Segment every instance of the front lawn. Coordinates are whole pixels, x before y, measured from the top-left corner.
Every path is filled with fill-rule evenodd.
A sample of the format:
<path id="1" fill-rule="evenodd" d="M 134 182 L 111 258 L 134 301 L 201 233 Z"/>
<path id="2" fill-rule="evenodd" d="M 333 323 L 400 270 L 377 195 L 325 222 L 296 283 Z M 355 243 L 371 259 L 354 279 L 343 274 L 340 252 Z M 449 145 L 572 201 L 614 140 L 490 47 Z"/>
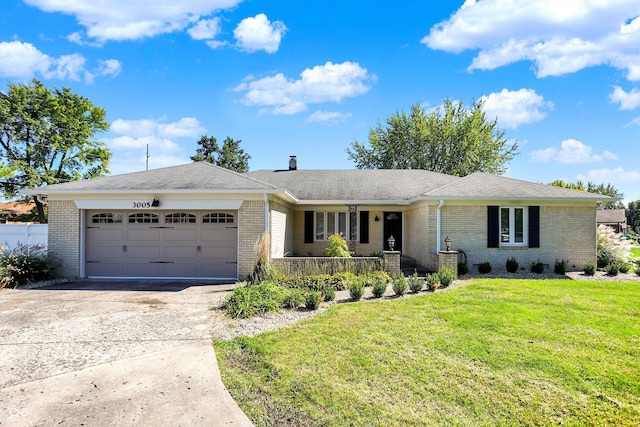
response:
<path id="1" fill-rule="evenodd" d="M 518 280 L 476 279 L 450 291 L 394 300 L 336 305 L 317 317 L 290 327 L 251 338 L 243 337 L 231 341 L 214 343 L 225 385 L 242 408 L 257 426 L 314 426 L 470 425 L 485 426 L 508 425 L 587 425 L 640 426 L 640 284 L 624 282 L 584 282 L 568 280 Z"/>

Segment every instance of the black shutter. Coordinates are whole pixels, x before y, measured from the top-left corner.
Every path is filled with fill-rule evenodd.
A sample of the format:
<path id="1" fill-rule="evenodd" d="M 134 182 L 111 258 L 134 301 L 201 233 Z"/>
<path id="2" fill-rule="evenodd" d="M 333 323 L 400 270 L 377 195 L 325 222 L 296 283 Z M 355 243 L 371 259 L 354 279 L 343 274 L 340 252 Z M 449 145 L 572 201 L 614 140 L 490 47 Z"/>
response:
<path id="1" fill-rule="evenodd" d="M 360 211 L 360 243 L 369 243 L 369 211 Z"/>
<path id="2" fill-rule="evenodd" d="M 499 206 L 488 206 L 487 209 L 487 248 L 499 248 L 499 239 L 500 235 L 499 224 Z"/>
<path id="3" fill-rule="evenodd" d="M 304 211 L 304 243 L 314 243 L 314 211 Z"/>
<path id="4" fill-rule="evenodd" d="M 540 206 L 529 206 L 528 217 L 529 246 L 531 248 L 540 248 Z"/>

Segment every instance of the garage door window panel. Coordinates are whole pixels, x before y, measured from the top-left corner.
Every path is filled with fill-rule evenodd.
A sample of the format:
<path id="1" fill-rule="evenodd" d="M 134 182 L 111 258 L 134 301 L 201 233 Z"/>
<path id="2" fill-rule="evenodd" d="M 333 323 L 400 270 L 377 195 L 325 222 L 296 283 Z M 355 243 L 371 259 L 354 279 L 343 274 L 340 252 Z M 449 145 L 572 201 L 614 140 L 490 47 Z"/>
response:
<path id="1" fill-rule="evenodd" d="M 123 219 L 122 214 L 116 213 L 100 213 L 92 215 L 91 219 L 91 223 L 96 224 L 121 223 L 122 223 Z"/>
<path id="2" fill-rule="evenodd" d="M 137 213 L 135 214 L 130 214 L 128 217 L 128 222 L 131 223 L 159 223 L 159 216 L 155 214 L 145 213 Z"/>
<path id="3" fill-rule="evenodd" d="M 213 212 L 209 213 L 203 215 L 203 224 L 234 224 L 234 215 L 222 212 Z"/>
<path id="4" fill-rule="evenodd" d="M 172 213 L 165 215 L 165 223 L 170 224 L 181 224 L 196 223 L 196 215 L 187 213 Z"/>

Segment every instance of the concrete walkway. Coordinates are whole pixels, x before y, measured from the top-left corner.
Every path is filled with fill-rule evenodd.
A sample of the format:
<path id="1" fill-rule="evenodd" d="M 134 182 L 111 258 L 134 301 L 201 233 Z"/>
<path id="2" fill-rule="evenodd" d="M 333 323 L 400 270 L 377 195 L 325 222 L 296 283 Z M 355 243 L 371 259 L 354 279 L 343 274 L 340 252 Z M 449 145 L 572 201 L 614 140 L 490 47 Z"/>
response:
<path id="1" fill-rule="evenodd" d="M 138 281 L 127 291 L 110 282 L 101 290 L 98 282 L 81 281 L 74 284 L 55 285 L 55 289 L 17 290 L 0 290 L 0 426 L 46 426 L 50 425 L 85 426 L 252 426 L 251 422 L 238 407 L 222 384 L 209 332 L 215 318 L 210 311 L 232 285 L 172 286 L 178 290 L 147 291 Z"/>

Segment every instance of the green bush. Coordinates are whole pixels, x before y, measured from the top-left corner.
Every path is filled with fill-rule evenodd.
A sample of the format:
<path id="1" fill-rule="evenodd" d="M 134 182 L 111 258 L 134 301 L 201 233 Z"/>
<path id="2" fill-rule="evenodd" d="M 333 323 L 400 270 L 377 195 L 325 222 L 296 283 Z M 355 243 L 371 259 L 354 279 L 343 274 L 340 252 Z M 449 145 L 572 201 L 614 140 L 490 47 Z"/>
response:
<path id="1" fill-rule="evenodd" d="M 356 280 L 356 276 L 352 273 L 348 272 L 344 272 L 342 273 L 338 273 L 333 276 L 334 287 L 338 291 L 349 289 L 352 282 Z"/>
<path id="2" fill-rule="evenodd" d="M 350 285 L 349 288 L 349 292 L 350 296 L 353 301 L 358 301 L 363 297 L 365 288 L 363 282 L 360 280 L 353 280 Z"/>
<path id="3" fill-rule="evenodd" d="M 409 290 L 413 293 L 417 293 L 417 292 L 421 291 L 424 286 L 424 280 L 418 275 L 417 270 L 414 274 L 407 279 L 408 283 Z"/>
<path id="4" fill-rule="evenodd" d="M 383 296 L 386 292 L 388 286 L 389 280 L 386 280 L 380 277 L 378 278 L 377 278 L 373 284 L 372 289 L 372 293 L 375 298 L 379 298 Z"/>
<path id="5" fill-rule="evenodd" d="M 461 276 L 467 274 L 468 270 L 468 266 L 466 261 L 462 261 L 464 262 L 459 262 L 457 267 L 458 275 Z"/>
<path id="6" fill-rule="evenodd" d="M 272 282 L 263 282 L 263 283 L 252 285 L 246 285 L 237 287 L 226 297 L 221 306 L 231 318 L 246 318 L 263 314 L 269 312 L 278 310 L 282 307 L 284 300 L 288 293 L 287 289 Z"/>
<path id="7" fill-rule="evenodd" d="M 640 259 L 637 259 L 634 261 L 635 265 L 635 271 L 638 276 L 640 276 Z"/>
<path id="8" fill-rule="evenodd" d="M 443 287 L 447 287 L 448 286 L 452 283 L 455 278 L 455 273 L 453 269 L 453 267 L 449 266 L 445 265 L 447 266 L 442 267 L 438 273 L 440 283 Z"/>
<path id="9" fill-rule="evenodd" d="M 483 262 L 478 265 L 478 272 L 484 274 L 485 274 L 489 273 L 492 269 L 491 263 L 487 261 L 488 262 Z"/>
<path id="10" fill-rule="evenodd" d="M 328 239 L 328 246 L 326 250 L 326 254 L 331 257 L 352 257 L 346 241 L 339 232 L 329 236 Z"/>
<path id="11" fill-rule="evenodd" d="M 306 293 L 305 302 L 305 307 L 310 310 L 316 310 L 318 309 L 323 298 L 321 292 L 315 291 L 310 291 Z"/>
<path id="12" fill-rule="evenodd" d="M 629 272 L 630 268 L 630 265 L 627 263 L 623 261 L 620 261 L 618 265 L 620 273 L 621 273 L 625 274 Z"/>
<path id="13" fill-rule="evenodd" d="M 537 261 L 532 262 L 529 267 L 531 272 L 533 273 L 540 274 L 544 272 L 544 264 L 539 260 L 535 260 Z"/>
<path id="14" fill-rule="evenodd" d="M 300 289 L 290 289 L 284 297 L 282 305 L 285 308 L 296 309 L 303 305 L 305 301 L 305 296 L 304 292 Z"/>
<path id="15" fill-rule="evenodd" d="M 585 262 L 583 269 L 585 275 L 593 276 L 595 274 L 596 268 L 595 264 L 593 262 L 589 261 Z"/>
<path id="16" fill-rule="evenodd" d="M 608 264 L 605 269 L 606 269 L 608 275 L 613 276 L 617 276 L 619 273 L 619 264 L 618 262 L 615 262 Z"/>
<path id="17" fill-rule="evenodd" d="M 554 265 L 554 273 L 556 274 L 565 275 L 567 271 L 568 265 L 568 261 L 566 260 L 560 260 L 556 259 Z"/>
<path id="18" fill-rule="evenodd" d="M 331 301 L 335 300 L 336 294 L 336 292 L 332 284 L 325 284 L 322 288 L 321 293 L 324 301 L 328 302 Z"/>
<path id="19" fill-rule="evenodd" d="M 515 257 L 511 257 L 507 259 L 506 264 L 506 268 L 507 272 L 512 273 L 516 273 L 518 270 L 519 265 Z"/>
<path id="20" fill-rule="evenodd" d="M 407 282 L 405 276 L 401 274 L 394 277 L 392 283 L 392 288 L 394 292 L 395 295 L 399 297 L 403 295 L 407 292 L 408 288 Z"/>
<path id="21" fill-rule="evenodd" d="M 16 288 L 34 282 L 51 279 L 53 276 L 53 270 L 47 258 L 47 251 L 43 245 L 18 244 L 14 249 L 5 249 L 0 246 L 0 279 L 0 288 Z"/>
<path id="22" fill-rule="evenodd" d="M 440 278 L 438 273 L 431 273 L 426 275 L 426 286 L 429 291 L 435 291 L 439 288 L 440 284 Z"/>

